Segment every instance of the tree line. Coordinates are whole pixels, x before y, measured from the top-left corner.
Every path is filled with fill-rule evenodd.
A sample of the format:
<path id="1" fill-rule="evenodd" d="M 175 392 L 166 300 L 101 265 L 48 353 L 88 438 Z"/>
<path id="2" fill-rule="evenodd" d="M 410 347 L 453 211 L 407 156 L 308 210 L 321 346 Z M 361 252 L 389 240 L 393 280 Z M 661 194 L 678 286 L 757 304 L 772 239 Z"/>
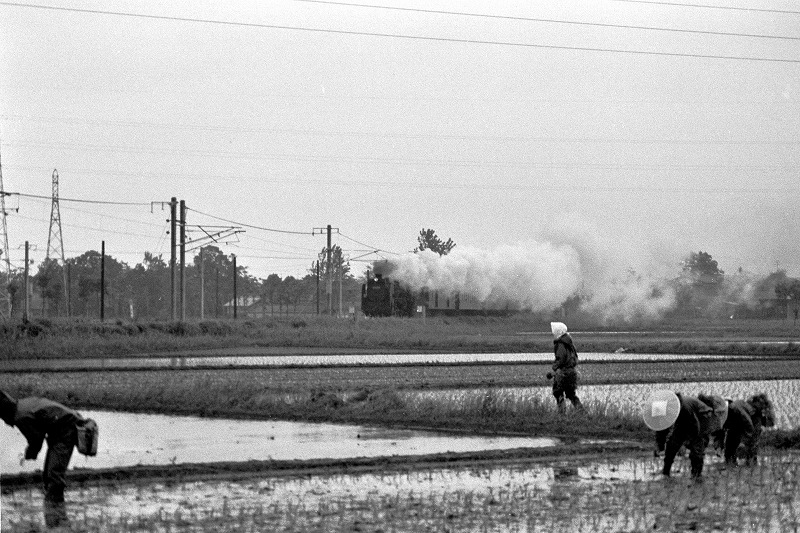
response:
<path id="1" fill-rule="evenodd" d="M 66 259 L 64 263 L 49 258 L 40 263 L 37 270 L 29 279 L 29 291 L 40 304 L 33 312 L 48 317 L 67 316 L 96 318 L 100 316 L 101 264 L 104 271 L 104 316 L 108 318 L 166 320 L 172 319 L 171 272 L 169 259 L 146 251 L 142 261 L 132 266 L 94 250 L 89 250 L 78 256 Z M 317 292 L 319 287 L 322 313 L 327 311 L 326 281 L 328 274 L 327 261 L 320 261 L 318 266 L 312 263 L 303 277 L 270 275 L 265 278 L 258 278 L 250 274 L 246 266 L 236 264 L 236 292 L 239 311 L 244 316 L 257 313 L 261 316 L 288 314 L 311 314 L 317 312 Z M 219 318 L 230 316 L 234 297 L 234 254 L 227 255 L 216 246 L 206 246 L 184 268 L 186 318 L 199 318 L 201 314 L 201 292 L 204 318 Z M 356 302 L 360 294 L 360 282 L 351 275 L 349 263 L 338 245 L 331 248 L 332 299 L 334 312 L 339 308 L 339 278 L 342 285 L 342 304 L 345 311 Z M 14 271 L 7 286 L 12 302 L 12 316 L 22 317 L 24 302 L 24 272 Z M 178 264 L 175 268 L 175 285 L 179 285 Z"/>

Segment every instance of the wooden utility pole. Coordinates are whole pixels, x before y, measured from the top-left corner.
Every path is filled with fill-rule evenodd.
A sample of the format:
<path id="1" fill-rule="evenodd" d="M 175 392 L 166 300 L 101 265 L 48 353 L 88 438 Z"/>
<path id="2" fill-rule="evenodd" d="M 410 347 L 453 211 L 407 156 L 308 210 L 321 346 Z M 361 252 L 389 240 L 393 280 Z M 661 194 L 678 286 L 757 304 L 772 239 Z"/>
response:
<path id="1" fill-rule="evenodd" d="M 24 295 L 23 318 L 23 322 L 28 322 L 30 307 L 30 302 L 28 293 L 29 289 L 29 242 L 25 240 L 24 267 L 24 272 L 23 289 Z"/>
<path id="2" fill-rule="evenodd" d="M 234 320 L 237 319 L 238 306 L 237 289 L 237 264 L 236 257 L 237 256 L 233 255 L 233 316 Z"/>
<path id="3" fill-rule="evenodd" d="M 100 321 L 103 322 L 105 314 L 104 312 L 105 304 L 105 241 L 102 241 L 101 246 L 101 261 L 100 284 Z"/>
<path id="4" fill-rule="evenodd" d="M 205 270 L 204 265 L 204 259 L 203 250 L 202 246 L 199 250 L 200 274 L 200 319 L 203 320 L 204 318 L 204 309 L 205 305 L 204 300 L 204 274 Z"/>
<path id="5" fill-rule="evenodd" d="M 327 305 L 327 315 L 332 315 L 332 271 L 331 228 L 330 223 L 327 227 L 327 270 L 326 283 Z"/>
<path id="6" fill-rule="evenodd" d="M 320 313 L 320 263 L 319 258 L 316 263 L 316 314 L 319 315 Z"/>
<path id="7" fill-rule="evenodd" d="M 185 321 L 185 245 L 186 237 L 185 233 L 186 221 L 186 206 L 184 200 L 180 200 L 180 253 L 179 257 L 180 261 L 179 276 L 179 302 L 180 300 L 179 317 L 181 322 Z"/>
<path id="8" fill-rule="evenodd" d="M 170 302 L 171 320 L 176 321 L 176 288 L 175 277 L 176 255 L 176 233 L 177 199 L 172 196 L 170 203 L 170 238 L 171 242 L 170 255 L 170 291 L 171 289 Z"/>

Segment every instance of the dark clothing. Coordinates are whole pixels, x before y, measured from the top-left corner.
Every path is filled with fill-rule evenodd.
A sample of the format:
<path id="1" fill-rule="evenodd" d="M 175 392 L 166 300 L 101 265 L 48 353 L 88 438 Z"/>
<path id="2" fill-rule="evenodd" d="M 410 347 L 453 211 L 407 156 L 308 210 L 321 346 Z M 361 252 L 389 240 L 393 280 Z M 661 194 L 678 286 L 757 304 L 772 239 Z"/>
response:
<path id="1" fill-rule="evenodd" d="M 559 338 L 553 341 L 554 345 L 555 360 L 552 366 L 552 370 L 556 371 L 560 369 L 573 369 L 577 366 L 578 356 L 572 340 L 568 333 L 563 335 Z"/>
<path id="2" fill-rule="evenodd" d="M 740 444 L 744 444 L 744 457 L 747 465 L 757 462 L 758 438 L 761 432 L 761 418 L 753 405 L 744 400 L 735 400 L 729 404 L 728 417 L 724 426 L 726 430 L 725 443 L 725 461 L 730 464 L 737 464 L 737 451 Z"/>
<path id="3" fill-rule="evenodd" d="M 677 420 L 672 427 L 656 433 L 657 447 L 659 451 L 665 450 L 664 463 L 662 473 L 669 477 L 674 459 L 681 447 L 685 444 L 690 454 L 691 476 L 698 479 L 702 474 L 705 450 L 711 433 L 715 428 L 714 423 L 714 410 L 698 398 L 679 395 L 680 409 Z"/>
<path id="4" fill-rule="evenodd" d="M 66 509 L 64 503 L 64 490 L 66 486 L 66 473 L 73 450 L 77 442 L 77 424 L 81 417 L 77 412 L 51 400 L 36 397 L 24 398 L 15 401 L 3 393 L 0 399 L 0 414 L 5 422 L 17 427 L 29 442 L 25 452 L 25 459 L 33 460 L 37 458 L 45 439 L 48 446 L 43 472 L 43 478 L 45 502 L 45 520 L 48 527 L 54 527 L 66 521 Z"/>
<path id="5" fill-rule="evenodd" d="M 559 410 L 564 410 L 565 406 L 564 399 L 569 399 L 575 408 L 582 408 L 582 404 L 576 394 L 578 378 L 578 374 L 576 368 L 578 360 L 578 356 L 572 340 L 569 334 L 564 334 L 558 339 L 554 340 L 554 346 L 555 360 L 552 366 L 554 371 L 553 382 L 553 394 L 556 399 Z"/>

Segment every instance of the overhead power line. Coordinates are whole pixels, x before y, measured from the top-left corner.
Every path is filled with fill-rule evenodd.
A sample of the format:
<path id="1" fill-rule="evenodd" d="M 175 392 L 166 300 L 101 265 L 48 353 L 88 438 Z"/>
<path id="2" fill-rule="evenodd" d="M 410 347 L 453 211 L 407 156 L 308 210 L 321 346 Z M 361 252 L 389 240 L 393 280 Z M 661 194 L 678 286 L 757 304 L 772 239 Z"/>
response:
<path id="1" fill-rule="evenodd" d="M 306 128 L 248 128 L 187 124 L 125 121 L 99 121 L 65 117 L 38 117 L 19 115 L 0 115 L 0 118 L 65 123 L 79 123 L 94 126 L 109 126 L 209 131 L 220 131 L 242 133 L 266 133 L 287 134 L 307 136 L 354 137 L 416 139 L 432 139 L 519 142 L 565 143 L 628 144 L 680 144 L 727 145 L 800 145 L 800 140 L 720 139 L 696 138 L 634 138 L 612 137 L 517 136 L 513 135 L 486 135 L 447 133 L 415 133 L 391 132 L 376 130 L 322 130 Z M 22 139 L 18 141 L 4 141 L 2 146 L 53 146 L 66 148 L 78 146 L 96 149 L 127 151 L 135 149 L 130 147 L 76 143 L 45 143 Z M 140 172 L 113 171 L 113 173 L 121 175 L 147 175 Z M 30 167 L 7 165 L 6 168 L 50 168 L 48 167 Z M 173 153 L 175 150 L 158 150 L 157 153 Z M 207 151 L 193 150 L 189 153 L 210 153 Z"/>
<path id="2" fill-rule="evenodd" d="M 150 204 L 145 202 L 127 202 L 107 201 L 59 197 L 59 201 L 64 201 L 73 202 L 93 204 L 112 205 L 143 206 L 150 206 Z M 0 191 L 0 194 L 13 195 L 21 197 L 41 199 L 50 199 L 50 196 L 38 195 L 15 192 L 4 191 Z"/>
<path id="3" fill-rule="evenodd" d="M 355 36 L 361 36 L 435 42 L 505 46 L 528 48 L 588 52 L 615 53 L 646 56 L 676 57 L 764 62 L 791 63 L 800 63 L 800 59 L 778 58 L 751 56 L 742 56 L 639 50 L 574 46 L 474 39 L 411 35 L 389 33 L 348 30 L 254 23 L 162 15 L 155 15 L 117 11 L 60 7 L 26 3 L 0 2 L 0 5 L 66 12 L 83 13 L 101 15 L 131 17 L 158 20 L 257 28 Z"/>
<path id="4" fill-rule="evenodd" d="M 774 9 L 764 8 L 742 7 L 716 5 L 700 4 L 672 2 L 653 0 L 615 0 L 620 2 L 635 3 L 649 4 L 673 6 L 684 7 L 698 8 L 741 11 L 779 13 L 786 14 L 800 14 L 800 11 Z"/>
<path id="5" fill-rule="evenodd" d="M 377 252 L 382 252 L 391 254 L 395 255 L 399 255 L 399 254 L 368 245 L 362 242 L 360 242 L 339 232 L 338 235 L 355 243 L 366 247 Z"/>
<path id="6" fill-rule="evenodd" d="M 609 28 L 682 33 L 754 38 L 793 40 L 800 40 L 798 36 L 785 36 L 731 32 L 714 31 L 632 25 L 578 21 L 570 21 L 555 19 L 515 16 L 440 10 L 414 8 L 342 2 L 327 0 L 294 0 L 300 2 L 350 7 L 378 9 L 444 15 L 451 15 L 468 17 L 544 23 Z"/>
<path id="7" fill-rule="evenodd" d="M 186 209 L 211 218 L 249 228 L 254 229 L 271 232 L 290 234 L 311 235 L 311 231 L 295 231 L 270 228 L 254 225 L 239 222 L 202 212 L 192 208 L 187 207 Z"/>

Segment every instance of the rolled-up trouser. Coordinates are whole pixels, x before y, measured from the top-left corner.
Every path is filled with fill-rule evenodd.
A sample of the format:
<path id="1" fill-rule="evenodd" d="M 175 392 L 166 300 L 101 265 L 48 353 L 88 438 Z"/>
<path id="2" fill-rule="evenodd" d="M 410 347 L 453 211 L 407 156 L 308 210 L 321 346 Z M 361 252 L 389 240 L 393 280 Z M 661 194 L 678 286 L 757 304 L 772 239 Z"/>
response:
<path id="1" fill-rule="evenodd" d="M 77 442 L 77 430 L 74 424 L 69 424 L 60 431 L 54 432 L 48 435 L 47 440 L 48 447 L 43 471 L 44 505 L 45 522 L 48 527 L 54 527 L 67 521 L 66 507 L 64 501 L 64 492 L 66 485 L 66 473 L 73 450 Z"/>

